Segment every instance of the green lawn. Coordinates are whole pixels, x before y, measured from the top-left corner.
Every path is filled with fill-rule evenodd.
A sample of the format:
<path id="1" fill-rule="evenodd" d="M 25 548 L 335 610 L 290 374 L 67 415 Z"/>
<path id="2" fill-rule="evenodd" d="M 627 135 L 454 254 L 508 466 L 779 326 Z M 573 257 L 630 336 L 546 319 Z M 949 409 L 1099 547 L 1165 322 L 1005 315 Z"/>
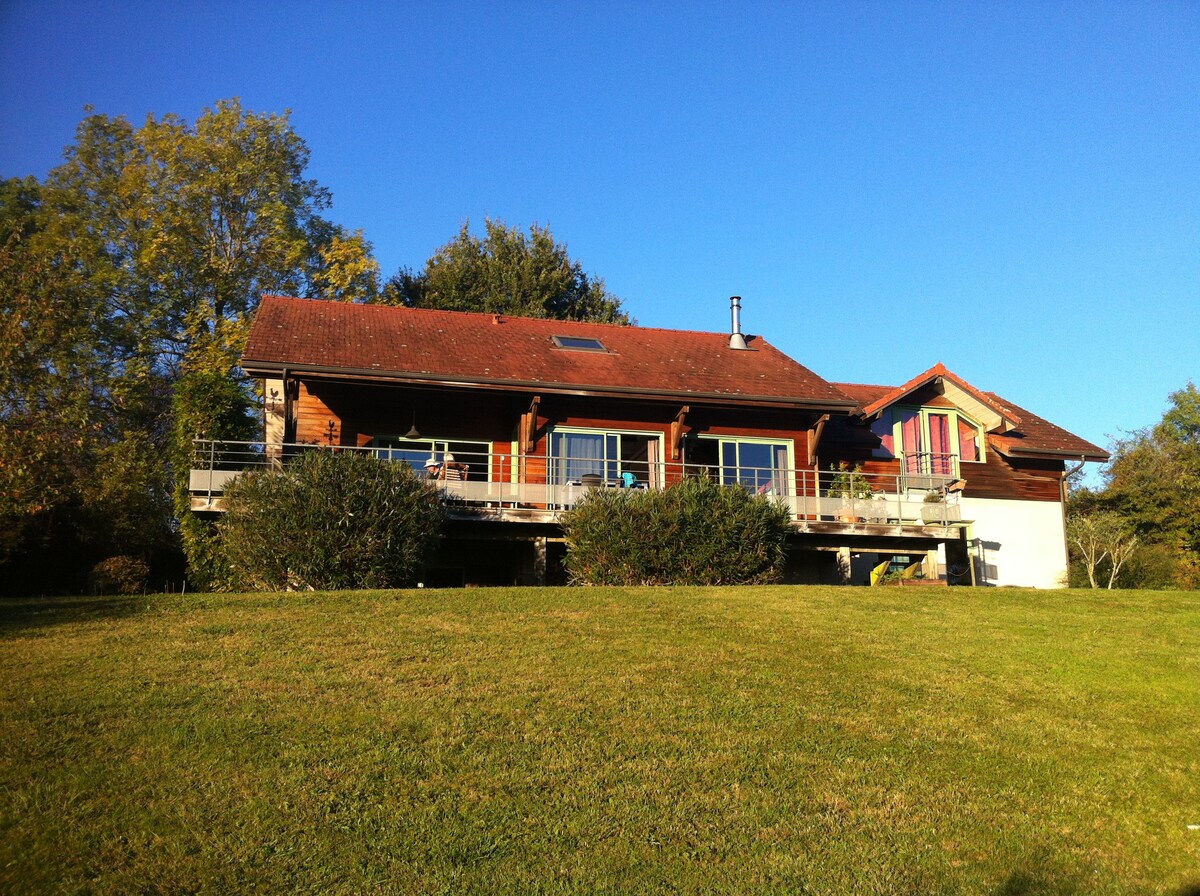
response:
<path id="1" fill-rule="evenodd" d="M 5 601 L 0 608 L 0 893 L 995 893 L 1200 893 L 1200 824 L 1200 595 L 1175 593 L 774 587 L 737 589 L 523 589 Z"/>

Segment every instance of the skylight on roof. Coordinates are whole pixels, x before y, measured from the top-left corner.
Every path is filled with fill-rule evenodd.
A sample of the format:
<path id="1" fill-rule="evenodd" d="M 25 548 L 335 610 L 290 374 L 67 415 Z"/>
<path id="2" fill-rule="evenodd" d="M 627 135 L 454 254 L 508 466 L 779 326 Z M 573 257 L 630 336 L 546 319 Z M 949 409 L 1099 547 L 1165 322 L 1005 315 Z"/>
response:
<path id="1" fill-rule="evenodd" d="M 600 340 L 595 338 L 553 335 L 551 338 L 556 347 L 570 350 L 607 352 L 606 348 Z"/>

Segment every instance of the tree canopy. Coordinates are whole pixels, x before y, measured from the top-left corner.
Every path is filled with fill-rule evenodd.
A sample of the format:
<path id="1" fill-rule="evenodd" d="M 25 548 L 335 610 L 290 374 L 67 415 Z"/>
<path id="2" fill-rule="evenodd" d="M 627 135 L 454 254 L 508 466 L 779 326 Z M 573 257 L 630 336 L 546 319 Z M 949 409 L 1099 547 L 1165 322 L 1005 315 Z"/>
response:
<path id="1" fill-rule="evenodd" d="M 64 276 L 72 274 L 107 325 L 110 347 L 118 357 L 174 368 L 236 358 L 251 313 L 264 293 L 328 294 L 331 283 L 341 287 L 336 298 L 363 299 L 376 291 L 377 269 L 360 234 L 351 234 L 320 216 L 332 201 L 328 190 L 303 176 L 310 154 L 303 140 L 292 130 L 287 116 L 246 111 L 237 100 L 221 101 L 190 124 L 177 116 L 149 117 L 140 129 L 123 119 L 92 113 L 82 121 L 63 165 L 51 172 L 43 188 L 45 245 Z"/>
<path id="2" fill-rule="evenodd" d="M 468 222 L 464 223 L 457 237 L 436 251 L 419 274 L 405 268 L 388 280 L 383 289 L 381 301 L 411 307 L 498 313 L 516 316 L 628 324 L 632 321 L 622 309 L 620 300 L 608 292 L 602 280 L 586 273 L 580 263 L 571 259 L 564 244 L 557 243 L 548 228 L 533 224 L 527 233 L 497 220 L 487 219 L 483 238 L 471 234 Z"/>
<path id="3" fill-rule="evenodd" d="M 0 531 L 0 562 L 8 582 L 21 582 L 13 563 L 55 571 L 45 558 L 70 553 L 80 564 L 119 554 L 146 555 L 174 544 L 168 465 L 162 461 L 174 427 L 172 395 L 180 376 L 191 371 L 233 377 L 251 317 L 263 293 L 275 292 L 362 301 L 378 293 L 378 269 L 365 238 L 322 217 L 331 204 L 329 191 L 304 175 L 310 152 L 285 115 L 251 112 L 235 99 L 217 103 L 190 123 L 175 115 L 149 116 L 142 126 L 87 110 L 61 163 L 41 183 L 29 177 L 0 183 Z M 39 588 L 79 587 L 77 574 L 72 582 L 40 583 Z"/>
<path id="4" fill-rule="evenodd" d="M 1072 495 L 1072 514 L 1103 519 L 1108 525 L 1119 519 L 1121 529 L 1140 542 L 1141 564 L 1136 556 L 1131 559 L 1126 585 L 1173 583 L 1182 588 L 1200 588 L 1200 394 L 1193 382 L 1170 395 L 1168 407 L 1160 423 L 1116 441 L 1111 460 L 1104 471 L 1105 487 L 1097 491 L 1081 490 Z"/>
<path id="5" fill-rule="evenodd" d="M 152 581 L 182 572 L 180 546 L 186 550 L 193 585 L 219 585 L 222 575 L 215 528 L 189 513 L 185 478 L 194 437 L 250 438 L 257 427 L 251 388 L 236 365 L 253 315 L 263 294 L 273 293 L 578 320 L 631 323 L 618 300 L 539 224 L 525 231 L 488 219 L 484 238 L 472 236 L 467 224 L 416 273 L 404 268 L 380 290 L 379 269 L 366 238 L 327 219 L 330 191 L 305 175 L 310 150 L 292 128 L 288 115 L 252 112 L 234 98 L 218 102 L 190 122 L 177 115 L 148 116 L 141 125 L 86 109 L 61 164 L 43 178 L 0 179 L 0 587 L 26 591 L 80 590 L 89 570 L 148 570 Z"/>

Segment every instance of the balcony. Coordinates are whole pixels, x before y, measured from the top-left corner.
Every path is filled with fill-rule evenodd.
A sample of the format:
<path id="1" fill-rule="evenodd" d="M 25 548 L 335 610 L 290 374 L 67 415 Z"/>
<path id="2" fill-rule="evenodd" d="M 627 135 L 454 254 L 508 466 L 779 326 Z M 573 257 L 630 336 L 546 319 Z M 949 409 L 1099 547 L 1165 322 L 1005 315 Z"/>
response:
<path id="1" fill-rule="evenodd" d="M 959 476 L 959 459 L 957 454 L 928 452 L 906 452 L 901 457 L 901 486 L 906 489 L 933 490 L 943 490 Z"/>
<path id="2" fill-rule="evenodd" d="M 458 477 L 432 481 L 451 515 L 467 519 L 551 521 L 594 488 L 661 488 L 688 476 L 705 475 L 725 484 L 734 484 L 784 503 L 798 529 L 857 529 L 887 527 L 956 527 L 964 524 L 957 495 L 946 492 L 952 477 L 931 471 L 885 475 L 775 468 L 708 466 L 663 462 L 633 465 L 626 471 L 620 462 L 601 458 L 528 456 L 490 453 L 470 456 L 471 464 L 456 463 Z M 306 451 L 354 451 L 392 458 L 389 448 L 330 447 L 306 444 L 197 440 L 189 481 L 192 510 L 200 512 L 223 512 L 225 489 L 230 481 L 248 470 L 277 469 Z"/>

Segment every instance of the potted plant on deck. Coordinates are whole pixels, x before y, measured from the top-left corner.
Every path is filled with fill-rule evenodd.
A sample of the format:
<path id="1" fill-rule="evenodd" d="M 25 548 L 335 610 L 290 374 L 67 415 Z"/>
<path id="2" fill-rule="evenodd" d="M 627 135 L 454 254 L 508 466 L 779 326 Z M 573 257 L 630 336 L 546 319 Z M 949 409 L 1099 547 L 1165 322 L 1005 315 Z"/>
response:
<path id="1" fill-rule="evenodd" d="M 921 512 L 922 521 L 927 524 L 936 523 L 945 524 L 945 499 L 943 494 L 939 492 L 930 492 L 925 497 Z"/>
<path id="2" fill-rule="evenodd" d="M 830 469 L 833 474 L 827 492 L 828 497 L 842 499 L 842 505 L 837 515 L 840 521 L 857 522 L 865 517 L 859 510 L 859 502 L 870 501 L 875 498 L 875 494 L 864 473 L 861 464 L 856 464 L 853 468 L 843 461 L 836 465 L 831 465 Z"/>

